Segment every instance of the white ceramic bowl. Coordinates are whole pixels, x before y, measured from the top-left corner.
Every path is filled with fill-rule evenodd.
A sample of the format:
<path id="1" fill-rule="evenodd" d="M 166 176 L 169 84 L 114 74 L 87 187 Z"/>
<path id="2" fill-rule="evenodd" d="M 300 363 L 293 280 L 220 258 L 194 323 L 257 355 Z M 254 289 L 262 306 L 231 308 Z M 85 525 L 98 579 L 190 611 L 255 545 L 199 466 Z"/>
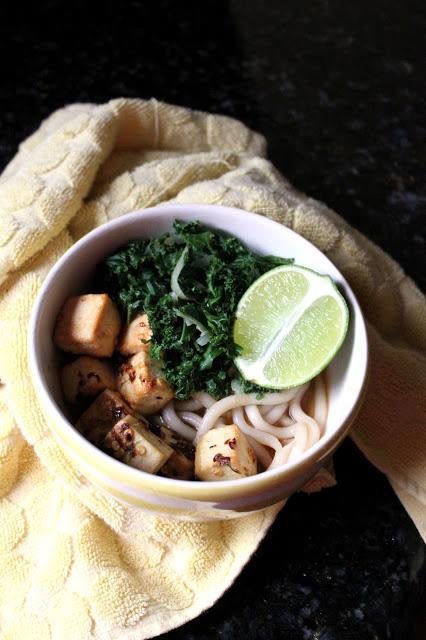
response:
<path id="1" fill-rule="evenodd" d="M 159 514 L 201 520 L 241 516 L 281 501 L 300 488 L 324 465 L 348 431 L 361 402 L 367 368 L 368 353 L 366 330 L 360 307 L 349 285 L 330 261 L 308 241 L 289 229 L 264 217 L 237 209 L 207 205 L 178 205 L 170 204 L 134 212 L 101 226 L 84 237 L 65 253 L 50 272 L 39 292 L 32 314 L 29 331 L 29 356 L 31 371 L 38 396 L 54 435 L 84 475 L 98 486 L 122 501 Z M 324 437 L 295 462 L 248 478 L 223 482 L 203 482 L 179 481 L 148 474 L 123 464 L 94 447 L 69 422 L 58 376 L 58 353 L 51 339 L 58 311 L 68 296 L 89 291 L 96 264 L 132 239 L 157 236 L 171 229 L 172 221 L 177 218 L 184 220 L 199 220 L 210 227 L 222 229 L 238 237 L 251 248 L 261 253 L 293 257 L 297 263 L 331 276 L 338 284 L 348 303 L 350 311 L 349 331 L 342 347 L 328 368 L 329 411 Z"/>

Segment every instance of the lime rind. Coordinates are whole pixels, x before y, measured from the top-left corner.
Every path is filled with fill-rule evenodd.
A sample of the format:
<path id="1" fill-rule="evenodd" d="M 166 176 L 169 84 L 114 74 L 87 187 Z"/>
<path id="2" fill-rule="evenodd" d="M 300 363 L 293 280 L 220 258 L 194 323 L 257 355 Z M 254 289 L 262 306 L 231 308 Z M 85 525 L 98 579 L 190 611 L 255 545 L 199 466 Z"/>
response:
<path id="1" fill-rule="evenodd" d="M 237 308 L 234 329 L 234 340 L 243 350 L 235 360 L 235 364 L 244 378 L 265 388 L 282 389 L 298 386 L 307 382 L 320 373 L 332 360 L 342 345 L 349 326 L 349 311 L 345 300 L 332 279 L 327 275 L 322 275 L 308 268 L 295 265 L 284 265 L 268 271 L 252 284 L 242 297 Z M 340 329 L 330 344 L 330 348 L 321 355 L 314 366 L 310 367 L 304 366 L 299 368 L 305 372 L 298 377 L 296 372 L 289 376 L 282 375 L 280 380 L 268 378 L 265 372 L 269 362 L 280 346 L 286 339 L 291 348 L 296 328 L 307 321 L 303 319 L 304 314 L 312 309 L 318 301 L 328 296 L 335 303 L 340 314 L 340 318 L 336 318 Z M 286 301 L 278 300 L 272 300 L 272 304 L 279 310 L 281 304 L 282 320 L 282 326 L 273 339 L 266 344 L 261 356 L 251 353 L 252 357 L 246 357 L 250 352 L 249 345 L 241 344 L 246 336 L 242 335 L 241 329 L 250 324 L 250 316 L 262 300 L 262 296 L 269 291 L 264 283 L 280 274 L 286 274 L 282 279 L 290 283 L 295 274 L 301 274 L 305 278 L 309 285 L 301 303 L 299 298 L 299 313 L 295 320 L 286 311 Z M 316 360 L 309 351 L 309 344 L 300 357 Z M 293 344 L 293 349 L 289 348 L 289 355 L 298 350 Z M 318 334 L 324 331 L 324 325 L 321 325 Z M 286 334 L 286 323 L 290 328 Z M 285 360 L 282 368 L 285 373 Z M 323 321 L 327 321 L 325 312 Z M 264 300 L 270 300 L 267 295 Z M 257 326 L 254 322 L 254 332 Z M 330 320 L 328 325 L 332 328 Z"/>

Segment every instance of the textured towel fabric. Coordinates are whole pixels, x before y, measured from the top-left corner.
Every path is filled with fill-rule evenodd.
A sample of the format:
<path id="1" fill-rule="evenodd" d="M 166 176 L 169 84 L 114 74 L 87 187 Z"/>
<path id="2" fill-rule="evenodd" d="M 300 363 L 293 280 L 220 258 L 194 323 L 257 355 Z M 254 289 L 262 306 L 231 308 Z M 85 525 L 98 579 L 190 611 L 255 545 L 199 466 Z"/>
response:
<path id="1" fill-rule="evenodd" d="M 27 369 L 26 328 L 35 294 L 51 266 L 74 241 L 97 225 L 135 209 L 166 202 L 225 204 L 257 212 L 291 227 L 325 252 L 349 280 L 368 318 L 372 368 L 366 401 L 352 435 L 367 457 L 386 474 L 424 537 L 426 533 L 426 440 L 424 434 L 426 407 L 426 303 L 421 294 L 393 261 L 328 208 L 296 191 L 265 158 L 265 140 L 236 121 L 155 102 L 121 99 L 102 105 L 72 105 L 53 114 L 23 145 L 0 179 L 0 328 L 3 339 L 0 355 L 0 550 L 0 628 L 2 638 L 12 640 L 74 640 L 99 639 L 142 640 L 184 623 L 212 604 L 231 583 L 263 538 L 277 511 L 276 507 L 241 520 L 201 524 L 176 522 L 150 516 L 124 506 L 96 490 L 78 472 L 56 444 L 37 404 Z"/>

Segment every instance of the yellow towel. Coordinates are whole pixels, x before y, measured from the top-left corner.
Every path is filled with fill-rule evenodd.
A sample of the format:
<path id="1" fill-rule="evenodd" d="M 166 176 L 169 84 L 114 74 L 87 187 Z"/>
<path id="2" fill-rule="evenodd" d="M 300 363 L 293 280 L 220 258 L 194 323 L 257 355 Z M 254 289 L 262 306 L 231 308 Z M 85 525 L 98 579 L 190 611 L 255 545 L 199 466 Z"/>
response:
<path id="1" fill-rule="evenodd" d="M 35 398 L 27 368 L 26 329 L 34 297 L 49 268 L 73 242 L 95 226 L 129 211 L 167 201 L 225 204 L 261 213 L 295 229 L 325 252 L 349 280 L 359 298 L 369 324 L 372 369 L 367 399 L 352 436 L 371 461 L 385 472 L 422 534 L 426 535 L 426 439 L 424 435 L 426 391 L 426 303 L 419 291 L 391 259 L 326 207 L 296 191 L 265 158 L 265 140 L 236 121 L 151 101 L 120 99 L 104 105 L 72 105 L 53 114 L 23 145 L 0 179 L 0 329 L 3 343 L 0 352 L 0 466 L 0 629 L 3 640 L 77 640 L 114 638 L 142 640 L 184 623 L 215 602 L 248 560 L 276 515 L 275 508 L 240 521 L 193 524 L 155 518 L 126 507 L 100 493 L 82 478 L 54 441 Z"/>

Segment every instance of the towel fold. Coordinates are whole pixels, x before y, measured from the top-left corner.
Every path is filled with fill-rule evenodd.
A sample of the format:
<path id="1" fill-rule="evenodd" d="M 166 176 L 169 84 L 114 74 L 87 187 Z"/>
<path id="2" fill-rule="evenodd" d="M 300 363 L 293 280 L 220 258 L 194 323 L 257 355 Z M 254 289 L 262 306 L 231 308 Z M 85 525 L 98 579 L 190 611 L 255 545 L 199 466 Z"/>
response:
<path id="1" fill-rule="evenodd" d="M 56 443 L 38 405 L 28 373 L 26 339 L 28 320 L 36 293 L 52 265 L 74 241 L 98 225 L 130 211 L 167 201 L 229 205 L 260 213 L 289 226 L 319 247 L 345 275 L 358 297 L 368 323 L 371 352 L 371 371 L 366 400 L 351 435 L 370 461 L 385 473 L 424 538 L 426 534 L 426 306 L 424 297 L 396 263 L 324 205 L 296 191 L 265 158 L 265 139 L 234 120 L 152 101 L 118 99 L 104 105 L 76 104 L 54 112 L 24 144 L 0 177 L 0 331 L 4 338 L 0 355 L 0 547 L 2 570 L 0 574 L 0 627 L 4 640 L 76 640 L 99 639 L 142 640 L 176 627 L 212 605 L 236 577 L 266 533 L 279 508 L 275 507 L 240 520 L 206 523 L 185 523 L 154 517 L 121 504 L 97 490 L 78 471 Z M 317 485 L 331 480 L 325 473 Z"/>

